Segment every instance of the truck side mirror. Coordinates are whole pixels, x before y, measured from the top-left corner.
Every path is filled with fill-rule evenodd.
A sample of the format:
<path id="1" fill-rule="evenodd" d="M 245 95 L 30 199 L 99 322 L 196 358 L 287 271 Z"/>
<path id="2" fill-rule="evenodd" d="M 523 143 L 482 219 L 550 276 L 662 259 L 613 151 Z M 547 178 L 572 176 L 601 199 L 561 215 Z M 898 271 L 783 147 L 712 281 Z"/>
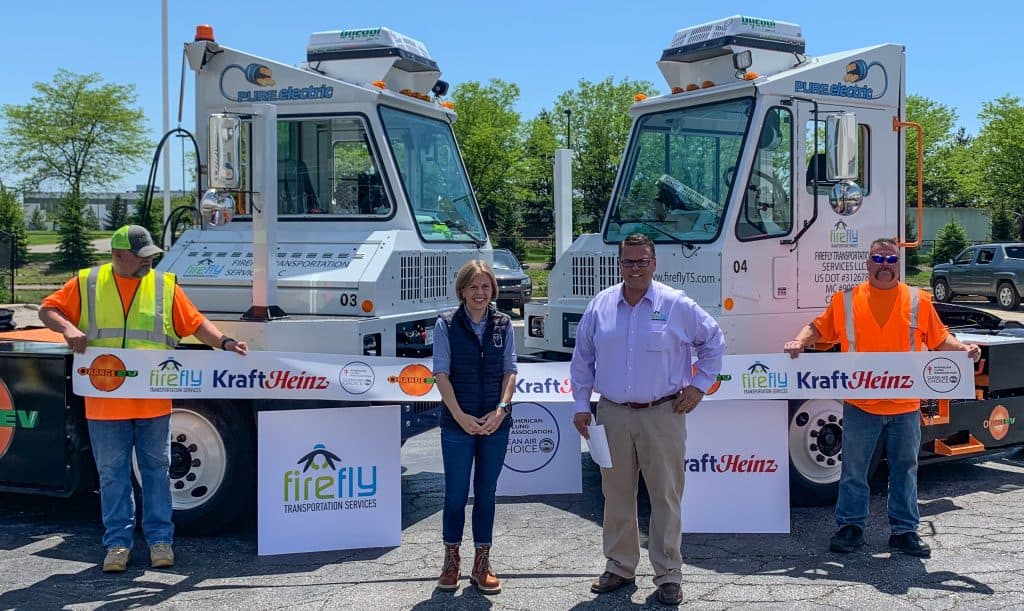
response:
<path id="1" fill-rule="evenodd" d="M 829 181 L 851 180 L 858 176 L 858 136 L 856 115 L 851 112 L 842 112 L 828 116 L 826 122 L 826 174 Z"/>
<path id="2" fill-rule="evenodd" d="M 214 189 L 224 189 L 231 190 L 241 188 L 241 178 L 238 165 L 240 159 L 241 141 L 240 134 L 241 120 L 236 116 L 221 114 L 212 114 L 209 119 L 208 157 L 209 175 L 209 188 Z"/>

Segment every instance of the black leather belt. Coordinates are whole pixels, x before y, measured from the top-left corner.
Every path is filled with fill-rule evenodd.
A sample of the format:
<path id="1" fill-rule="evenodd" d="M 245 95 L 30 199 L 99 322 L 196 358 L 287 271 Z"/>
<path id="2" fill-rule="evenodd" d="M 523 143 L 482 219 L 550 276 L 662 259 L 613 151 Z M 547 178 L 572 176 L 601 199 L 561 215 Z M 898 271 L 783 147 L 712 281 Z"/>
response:
<path id="1" fill-rule="evenodd" d="M 634 409 L 642 409 L 647 408 L 669 401 L 675 400 L 678 396 L 678 392 L 676 392 L 654 400 L 650 402 L 626 402 L 621 404 Z"/>

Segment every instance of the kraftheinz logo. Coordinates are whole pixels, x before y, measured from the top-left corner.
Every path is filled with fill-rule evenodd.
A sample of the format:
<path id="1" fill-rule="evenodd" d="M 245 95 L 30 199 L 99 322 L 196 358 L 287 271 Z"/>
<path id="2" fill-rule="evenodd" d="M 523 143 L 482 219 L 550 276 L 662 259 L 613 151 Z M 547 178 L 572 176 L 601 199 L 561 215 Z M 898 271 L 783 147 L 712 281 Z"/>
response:
<path id="1" fill-rule="evenodd" d="M 94 359 L 88 367 L 81 367 L 76 371 L 79 375 L 88 377 L 93 387 L 101 392 L 111 392 L 119 388 L 127 378 L 137 377 L 138 370 L 128 370 L 123 362 L 119 357 L 109 354 L 102 354 Z"/>
<path id="2" fill-rule="evenodd" d="M 327 390 L 331 384 L 326 376 L 308 374 L 305 370 L 298 373 L 290 370 L 281 370 L 263 371 L 254 368 L 247 373 L 234 373 L 228 369 L 213 370 L 212 379 L 212 388 L 234 388 L 239 389 L 260 388 L 270 390 L 280 389 L 285 390 Z"/>
<path id="3" fill-rule="evenodd" d="M 910 389 L 914 387 L 914 382 L 912 377 L 908 375 L 893 375 L 886 370 L 880 373 L 872 370 L 860 370 L 849 372 L 835 370 L 829 375 L 818 375 L 810 371 L 798 371 L 796 375 L 798 389 L 845 389 L 849 390 L 864 389 Z"/>
<path id="4" fill-rule="evenodd" d="M 411 396 L 422 396 L 428 393 L 435 383 L 435 379 L 431 370 L 422 364 L 412 364 L 404 367 L 397 376 L 389 376 L 387 379 L 388 383 L 398 384 L 400 389 L 405 393 Z"/>
<path id="5" fill-rule="evenodd" d="M 211 277 L 218 277 L 225 269 L 225 265 L 215 265 L 213 260 L 209 258 L 204 258 L 196 263 L 188 266 L 181 276 L 198 278 Z"/>
<path id="6" fill-rule="evenodd" d="M 327 449 L 324 444 L 316 443 L 310 452 L 299 458 L 296 463 L 300 468 L 290 468 L 283 474 L 283 513 L 297 513 L 375 508 L 377 504 L 378 481 L 376 465 L 345 466 L 338 455 Z"/>
<path id="7" fill-rule="evenodd" d="M 923 374 L 925 384 L 932 390 L 939 393 L 947 393 L 957 388 L 962 380 L 961 372 L 959 367 L 956 363 L 949 359 L 944 357 L 937 357 L 929 361 L 924 367 Z"/>
<path id="8" fill-rule="evenodd" d="M 765 365 L 758 360 L 741 375 L 741 383 L 744 394 L 785 394 L 789 392 L 788 373 L 773 372 Z"/>
<path id="9" fill-rule="evenodd" d="M 684 469 L 688 472 L 717 474 L 722 473 L 775 473 L 778 469 L 778 462 L 773 458 L 759 457 L 755 454 L 750 454 L 747 458 L 740 454 L 723 454 L 719 456 L 706 453 L 699 458 L 684 458 Z"/>
<path id="10" fill-rule="evenodd" d="M 884 65 L 876 61 L 870 62 L 860 59 L 847 63 L 845 73 L 842 78 L 842 83 L 832 83 L 810 82 L 799 80 L 795 81 L 794 90 L 798 93 L 836 97 L 841 97 L 859 99 L 877 99 L 882 97 L 886 94 L 888 86 L 888 76 Z M 880 89 L 862 84 L 856 84 L 868 79 L 873 67 L 879 69 L 873 72 L 878 76 L 871 83 L 880 85 Z"/>
<path id="11" fill-rule="evenodd" d="M 39 411 L 32 411 L 16 410 L 14 404 L 13 397 L 3 380 L 0 380 L 0 460 L 5 455 L 12 443 L 16 429 L 33 429 L 38 425 Z"/>
<path id="12" fill-rule="evenodd" d="M 171 355 L 165 360 L 158 364 L 156 368 L 151 370 L 149 374 L 149 386 L 151 391 L 158 392 L 171 392 L 196 393 L 201 392 L 203 374 L 202 370 L 185 369 L 182 364 Z"/>
<path id="13" fill-rule="evenodd" d="M 535 380 L 524 378 L 517 378 L 516 385 L 516 393 L 525 395 L 534 394 L 555 394 L 562 395 L 571 394 L 572 390 L 570 379 L 566 378 L 561 380 L 549 377 L 542 380 Z"/>
<path id="14" fill-rule="evenodd" d="M 840 220 L 835 225 L 830 231 L 830 240 L 832 248 L 852 248 L 858 246 L 859 238 L 857 230 L 849 227 L 844 221 Z"/>
<path id="15" fill-rule="evenodd" d="M 272 70 L 268 66 L 256 63 L 251 63 L 243 68 L 237 64 L 230 65 L 223 70 L 220 76 L 219 83 L 222 96 L 229 100 L 239 102 L 263 102 L 330 99 L 334 93 L 334 87 L 327 85 L 314 85 L 306 87 L 288 87 L 280 89 L 262 89 L 238 90 L 234 97 L 226 92 L 224 84 L 225 76 L 236 70 L 241 72 L 245 81 L 259 87 L 273 87 L 275 83 Z"/>
<path id="16" fill-rule="evenodd" d="M 983 422 L 983 425 L 989 432 L 995 440 L 1002 440 L 1007 434 L 1010 428 L 1015 422 L 1015 417 L 1010 417 L 1009 413 L 1006 407 L 1002 405 L 996 405 L 993 409 L 988 419 Z M 0 450 L 0 457 L 4 453 Z M 1 448 L 3 443 L 0 443 Z"/>

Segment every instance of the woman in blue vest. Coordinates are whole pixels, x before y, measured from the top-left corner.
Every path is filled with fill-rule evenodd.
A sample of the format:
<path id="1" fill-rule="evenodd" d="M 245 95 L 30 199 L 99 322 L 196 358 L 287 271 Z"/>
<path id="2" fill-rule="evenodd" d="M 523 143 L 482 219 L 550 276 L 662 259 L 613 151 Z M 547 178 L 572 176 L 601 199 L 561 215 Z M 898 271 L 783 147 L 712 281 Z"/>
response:
<path id="1" fill-rule="evenodd" d="M 442 452 L 445 475 L 445 498 L 443 512 L 444 565 L 437 586 L 442 591 L 456 591 L 460 580 L 460 545 L 462 540 L 471 474 L 475 466 L 472 523 L 475 557 L 469 580 L 484 594 L 500 593 L 500 581 L 491 569 L 489 560 L 495 511 L 496 484 L 503 465 L 511 426 L 510 403 L 515 387 L 517 373 L 513 329 L 509 316 L 498 311 L 493 304 L 498 294 L 497 281 L 491 268 L 483 261 L 470 261 L 457 274 L 454 287 L 461 303 L 458 309 L 440 316 L 435 325 L 433 371 L 444 404 L 440 419 Z"/>

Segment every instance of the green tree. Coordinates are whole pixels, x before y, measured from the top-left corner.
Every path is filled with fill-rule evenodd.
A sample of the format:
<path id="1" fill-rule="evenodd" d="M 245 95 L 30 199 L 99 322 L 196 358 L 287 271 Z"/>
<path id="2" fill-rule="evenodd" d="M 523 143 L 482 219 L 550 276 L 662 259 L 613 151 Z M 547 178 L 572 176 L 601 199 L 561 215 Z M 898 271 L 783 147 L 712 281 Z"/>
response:
<path id="1" fill-rule="evenodd" d="M 560 117 L 570 110 L 568 129 L 560 131 L 563 138 L 576 152 L 573 174 L 575 196 L 574 209 L 574 225 L 577 231 L 597 231 L 608 205 L 617 170 L 626 142 L 631 121 L 628 112 L 637 93 L 656 95 L 655 87 L 650 82 L 625 79 L 616 83 L 609 77 L 599 82 L 580 80 L 576 89 L 565 92 L 557 99 L 553 114 Z"/>
<path id="2" fill-rule="evenodd" d="M 954 131 L 957 115 L 954 109 L 919 95 L 907 96 L 906 114 L 907 120 L 921 124 L 924 133 L 923 148 L 923 199 L 926 207 L 963 205 L 957 176 L 958 168 L 963 158 L 956 153 L 969 145 L 969 138 L 966 143 L 955 138 Z M 913 129 L 907 129 L 905 154 L 906 170 L 906 200 L 909 206 L 915 206 L 917 198 L 917 132 Z"/>
<path id="3" fill-rule="evenodd" d="M 50 83 L 37 82 L 33 86 L 37 93 L 26 105 L 3 105 L 0 114 L 6 122 L 3 132 L 2 147 L 3 158 L 11 169 L 24 176 L 26 185 L 36 186 L 48 183 L 58 183 L 67 188 L 75 198 L 79 198 L 83 188 L 109 186 L 136 168 L 148 155 L 151 145 L 146 137 L 145 116 L 141 108 L 135 106 L 137 98 L 134 86 L 104 83 L 99 74 L 78 74 L 60 68 Z"/>
<path id="4" fill-rule="evenodd" d="M 908 210 L 906 214 L 906 219 L 905 228 L 907 241 L 912 241 L 917 238 L 916 221 L 916 211 Z M 905 251 L 905 262 L 907 267 L 916 269 L 920 262 L 920 254 L 918 248 L 907 248 Z"/>
<path id="5" fill-rule="evenodd" d="M 28 229 L 38 231 L 46 230 L 48 227 L 48 221 L 46 213 L 42 209 L 41 207 L 35 207 L 31 216 L 28 222 Z"/>
<path id="6" fill-rule="evenodd" d="M 1006 204 L 998 203 L 992 206 L 991 215 L 991 240 L 995 242 L 1009 242 L 1017 239 L 1015 218 L 1012 210 Z"/>
<path id="7" fill-rule="evenodd" d="M 525 228 L 524 233 L 527 237 L 549 238 L 554 234 L 553 208 L 554 204 L 553 163 L 554 151 L 560 147 L 555 128 L 552 124 L 552 115 L 543 109 L 536 117 L 527 122 L 524 128 L 524 156 L 520 176 L 524 200 L 522 210 Z"/>
<path id="8" fill-rule="evenodd" d="M 161 239 L 163 218 L 162 201 L 153 200 L 147 212 L 145 193 L 140 193 L 132 207 L 132 211 L 128 219 L 128 224 L 134 224 L 146 227 L 157 242 Z"/>
<path id="9" fill-rule="evenodd" d="M 514 84 L 492 78 L 487 86 L 474 81 L 460 84 L 451 95 L 460 118 L 453 125 L 468 173 L 473 186 L 485 223 L 495 240 L 495 245 L 508 248 L 520 256 L 525 253 L 521 238 L 523 224 L 521 211 L 519 207 L 520 191 L 517 181 L 523 153 L 521 135 L 520 116 L 513 108 L 519 96 L 519 88 Z"/>
<path id="10" fill-rule="evenodd" d="M 86 228 L 91 231 L 98 230 L 101 228 L 99 220 L 92 206 L 86 205 L 83 211 L 83 218 Z"/>
<path id="11" fill-rule="evenodd" d="M 28 250 L 26 228 L 24 212 L 13 192 L 8 190 L 0 183 L 0 230 L 12 234 L 14 238 L 14 266 L 19 267 L 27 261 Z M 0 262 L 0 266 L 5 266 L 8 262 Z"/>
<path id="12" fill-rule="evenodd" d="M 1020 98 L 1006 95 L 983 105 L 979 117 L 983 122 L 973 150 L 976 161 L 975 176 L 979 189 L 990 202 L 1004 204 L 1015 210 L 1024 210 L 1024 107 Z"/>
<path id="13" fill-rule="evenodd" d="M 119 195 L 117 195 L 109 208 L 105 225 L 108 230 L 116 230 L 129 222 L 129 215 L 127 202 Z"/>
<path id="14" fill-rule="evenodd" d="M 53 265 L 56 269 L 68 271 L 89 267 L 96 261 L 95 251 L 92 245 L 85 219 L 85 203 L 81 198 L 69 193 L 61 200 L 59 216 L 57 221 L 61 238 Z"/>
<path id="15" fill-rule="evenodd" d="M 953 258 L 961 251 L 969 245 L 965 229 L 954 218 L 937 233 L 932 251 L 932 264 L 944 263 Z"/>

